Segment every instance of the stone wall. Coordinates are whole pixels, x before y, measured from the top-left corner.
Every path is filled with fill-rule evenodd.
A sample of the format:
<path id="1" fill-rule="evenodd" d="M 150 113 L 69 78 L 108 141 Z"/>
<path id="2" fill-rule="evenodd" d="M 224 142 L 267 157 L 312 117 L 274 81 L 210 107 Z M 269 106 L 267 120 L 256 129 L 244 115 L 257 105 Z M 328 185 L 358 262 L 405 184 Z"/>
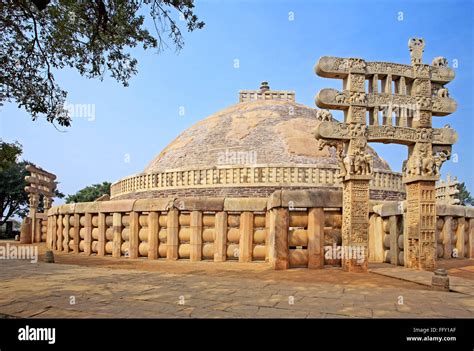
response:
<path id="1" fill-rule="evenodd" d="M 406 202 L 391 202 L 373 205 L 373 211 L 370 216 L 369 246 L 369 260 L 375 262 L 384 262 L 404 266 L 406 255 L 404 248 L 406 239 L 404 235 L 405 218 L 406 214 Z M 474 258 L 474 208 L 464 206 L 440 204 L 436 204 L 436 230 L 435 235 L 437 243 L 437 259 L 464 258 Z"/>
<path id="2" fill-rule="evenodd" d="M 329 265 L 341 266 L 341 258 L 325 254 L 341 246 L 342 206 L 342 191 L 318 189 L 314 190 L 275 190 L 268 198 L 248 197 L 244 198 L 228 197 L 211 197 L 203 198 L 179 197 L 118 200 L 71 204 L 53 207 L 48 212 L 46 241 L 49 248 L 60 251 L 86 255 L 174 260 L 185 259 L 193 261 L 208 260 L 213 261 L 266 262 L 276 269 L 285 269 L 298 267 L 319 268 Z M 368 205 L 371 209 L 369 231 L 369 260 L 376 262 L 388 262 L 399 265 L 404 263 L 404 237 L 403 233 L 405 202 L 381 202 L 373 201 Z M 455 248 L 459 257 L 474 257 L 474 209 L 460 206 L 437 205 L 438 223 L 437 239 L 443 250 L 438 257 L 446 257 L 446 253 Z"/>

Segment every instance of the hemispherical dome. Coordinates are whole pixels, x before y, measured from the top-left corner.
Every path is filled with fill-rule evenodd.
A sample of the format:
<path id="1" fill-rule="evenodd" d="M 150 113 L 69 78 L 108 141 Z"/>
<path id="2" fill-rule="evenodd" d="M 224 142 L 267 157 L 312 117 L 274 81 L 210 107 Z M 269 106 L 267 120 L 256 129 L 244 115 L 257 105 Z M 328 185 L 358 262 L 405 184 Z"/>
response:
<path id="1" fill-rule="evenodd" d="M 143 173 L 124 178 L 114 183 L 111 188 L 111 197 L 115 199 L 183 196 L 188 197 L 267 197 L 276 190 L 286 189 L 331 188 L 340 188 L 339 165 L 335 150 L 326 147 L 320 150 L 318 142 L 312 134 L 319 121 L 316 116 L 317 110 L 294 102 L 294 92 L 265 90 L 259 94 L 254 91 L 241 92 L 241 102 L 216 113 L 197 123 L 183 132 L 149 163 Z M 379 199 L 403 199 L 404 190 L 400 174 L 392 172 L 386 162 L 382 159 L 369 147 L 369 152 L 373 157 L 374 176 L 371 182 L 371 197 Z M 258 97 L 249 101 L 254 94 Z"/>
<path id="2" fill-rule="evenodd" d="M 311 108 L 291 101 L 273 100 L 257 100 L 236 104 L 216 113 L 197 123 L 182 133 L 159 154 L 150 163 L 145 169 L 145 173 L 161 172 L 178 169 L 188 169 L 220 167 L 226 165 L 246 165 L 250 166 L 261 165 L 277 166 L 292 165 L 309 165 L 322 167 L 333 166 L 337 167 L 338 163 L 334 151 L 327 148 L 319 150 L 317 141 L 311 133 L 318 122 L 316 118 L 316 109 Z M 374 156 L 374 169 L 390 171 L 388 164 L 376 155 L 374 151 L 369 149 Z"/>

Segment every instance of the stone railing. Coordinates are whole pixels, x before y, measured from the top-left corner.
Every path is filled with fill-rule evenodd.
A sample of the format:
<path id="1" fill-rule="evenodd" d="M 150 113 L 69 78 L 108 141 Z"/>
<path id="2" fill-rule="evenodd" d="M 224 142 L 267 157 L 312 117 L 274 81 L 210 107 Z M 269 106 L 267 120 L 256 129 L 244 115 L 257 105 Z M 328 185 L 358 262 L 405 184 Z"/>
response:
<path id="1" fill-rule="evenodd" d="M 404 265 L 405 260 L 404 243 L 405 239 L 404 234 L 404 220 L 406 212 L 406 202 L 388 202 L 390 203 L 380 204 L 373 206 L 373 213 L 371 213 L 369 223 L 369 260 L 376 262 L 385 262 L 397 265 Z M 437 258 L 474 258 L 474 208 L 456 205 L 438 204 L 436 206 L 436 230 L 435 235 L 437 242 Z"/>
<path id="2" fill-rule="evenodd" d="M 138 174 L 124 178 L 111 185 L 111 199 L 125 194 L 144 191 L 192 188 L 235 187 L 265 187 L 286 186 L 311 188 L 329 186 L 342 186 L 338 177 L 339 171 L 338 167 L 330 167 L 322 168 L 301 165 L 303 166 L 276 167 L 266 166 L 242 167 L 244 166 L 186 170 L 175 170 L 167 172 L 143 174 Z M 405 191 L 400 173 L 375 170 L 370 189 L 383 190 L 404 193 Z"/>
<path id="3" fill-rule="evenodd" d="M 47 246 L 54 250 L 92 255 L 119 257 L 178 260 L 177 259 L 225 261 L 230 260 L 241 262 L 268 261 L 276 270 L 297 267 L 322 268 L 324 264 L 333 262 L 324 262 L 323 247 L 326 238 L 330 245 L 340 243 L 340 236 L 342 195 L 340 191 L 315 190 L 311 191 L 277 191 L 269 198 L 183 198 L 118 200 L 61 205 L 50 209 L 48 213 Z"/>
<path id="4" fill-rule="evenodd" d="M 285 269 L 295 267 L 321 268 L 327 265 L 341 265 L 340 257 L 325 254 L 330 251 L 334 252 L 342 245 L 342 191 L 318 189 L 314 190 L 277 190 L 269 198 L 168 198 L 117 200 L 63 205 L 51 208 L 48 212 L 46 241 L 49 248 L 63 252 L 72 252 L 76 254 L 136 258 L 201 261 L 199 260 L 249 262 L 268 262 L 274 269 Z M 397 265 L 404 265 L 404 226 L 403 219 L 406 208 L 406 202 L 371 202 L 369 228 L 369 260 L 373 262 L 387 262 Z M 474 208 L 437 204 L 437 226 L 438 258 L 462 257 L 474 258 Z"/>

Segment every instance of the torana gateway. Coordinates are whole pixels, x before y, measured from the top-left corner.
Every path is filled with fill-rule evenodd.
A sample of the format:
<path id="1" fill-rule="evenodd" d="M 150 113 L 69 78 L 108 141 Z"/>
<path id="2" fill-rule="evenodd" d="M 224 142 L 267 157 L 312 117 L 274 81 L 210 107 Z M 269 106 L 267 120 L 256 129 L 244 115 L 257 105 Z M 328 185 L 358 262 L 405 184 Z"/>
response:
<path id="1" fill-rule="evenodd" d="M 273 91 L 265 81 L 258 90 L 240 91 L 239 103 L 208 117 L 182 133 L 153 160 L 143 172 L 114 182 L 109 200 L 51 207 L 40 223 L 42 235 L 33 235 L 33 241 L 44 240 L 51 249 L 83 255 L 198 261 L 268 262 L 275 270 L 296 267 L 319 268 L 338 265 L 349 271 L 367 271 L 368 262 L 384 262 L 419 269 L 434 270 L 438 258 L 474 258 L 474 209 L 436 201 L 435 182 L 439 179 L 441 166 L 450 156 L 458 135 L 452 128 L 432 128 L 432 117 L 449 115 L 457 109 L 445 85 L 454 79 L 454 71 L 448 67 L 446 58 L 436 57 L 430 66 L 422 61 L 424 39 L 410 39 L 411 64 L 371 62 L 356 58 L 321 57 L 315 69 L 319 76 L 344 80 L 342 90 L 322 89 L 315 99 L 319 110 L 296 103 L 294 91 Z M 407 146 L 408 155 L 402 174 L 394 172 L 368 145 L 372 142 L 395 143 Z M 344 122 L 335 121 L 328 109 L 344 110 Z"/>

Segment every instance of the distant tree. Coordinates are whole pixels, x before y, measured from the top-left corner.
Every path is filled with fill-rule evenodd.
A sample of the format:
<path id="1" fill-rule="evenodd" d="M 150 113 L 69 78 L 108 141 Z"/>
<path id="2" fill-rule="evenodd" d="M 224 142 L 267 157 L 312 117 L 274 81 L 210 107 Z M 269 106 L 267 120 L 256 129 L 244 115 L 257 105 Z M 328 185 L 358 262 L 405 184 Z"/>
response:
<path id="1" fill-rule="evenodd" d="M 111 182 L 104 182 L 101 184 L 95 184 L 86 187 L 80 190 L 74 195 L 69 195 L 65 198 L 66 203 L 72 203 L 87 202 L 94 201 L 101 196 L 106 194 L 110 194 L 110 190 Z"/>
<path id="2" fill-rule="evenodd" d="M 12 143 L 3 142 L 0 138 L 0 172 L 12 165 L 16 162 L 17 158 L 21 155 L 22 151 L 22 146 L 18 142 Z"/>
<path id="3" fill-rule="evenodd" d="M 460 200 L 460 204 L 464 206 L 474 206 L 474 199 L 471 195 L 466 186 L 464 182 L 462 182 L 457 185 L 459 192 L 454 197 Z"/>
<path id="4" fill-rule="evenodd" d="M 67 92 L 58 85 L 53 74 L 55 70 L 67 67 L 77 70 L 79 74 L 86 77 L 103 79 L 106 73 L 126 87 L 130 78 L 137 73 L 137 61 L 130 53 L 130 49 L 141 45 L 143 49 L 156 48 L 159 52 L 167 45 L 165 36 L 169 38 L 178 51 L 184 46 L 183 36 L 178 24 L 181 19 L 189 32 L 202 28 L 204 24 L 194 13 L 193 0 L 135 0 L 125 1 L 103 0 L 3 0 L 0 7 L 0 105 L 6 101 L 14 101 L 32 115 L 33 121 L 43 114 L 49 122 L 56 122 L 63 126 L 69 126 L 71 121 L 68 111 L 64 108 Z M 155 35 L 150 34 L 144 25 L 147 19 L 154 25 Z"/>
<path id="5" fill-rule="evenodd" d="M 26 161 L 18 161 L 18 157 L 22 154 L 22 146 L 18 143 L 12 143 L 0 142 L 0 163 L 2 167 L 0 170 L 0 225 L 2 225 L 9 219 L 15 216 L 22 218 L 28 214 L 28 209 L 29 203 L 28 196 L 24 189 L 28 185 L 24 177 L 30 174 L 25 169 L 26 165 L 33 163 Z M 38 208 L 39 213 L 44 210 L 42 197 L 40 197 Z M 63 197 L 65 196 L 56 189 L 56 197 Z"/>

